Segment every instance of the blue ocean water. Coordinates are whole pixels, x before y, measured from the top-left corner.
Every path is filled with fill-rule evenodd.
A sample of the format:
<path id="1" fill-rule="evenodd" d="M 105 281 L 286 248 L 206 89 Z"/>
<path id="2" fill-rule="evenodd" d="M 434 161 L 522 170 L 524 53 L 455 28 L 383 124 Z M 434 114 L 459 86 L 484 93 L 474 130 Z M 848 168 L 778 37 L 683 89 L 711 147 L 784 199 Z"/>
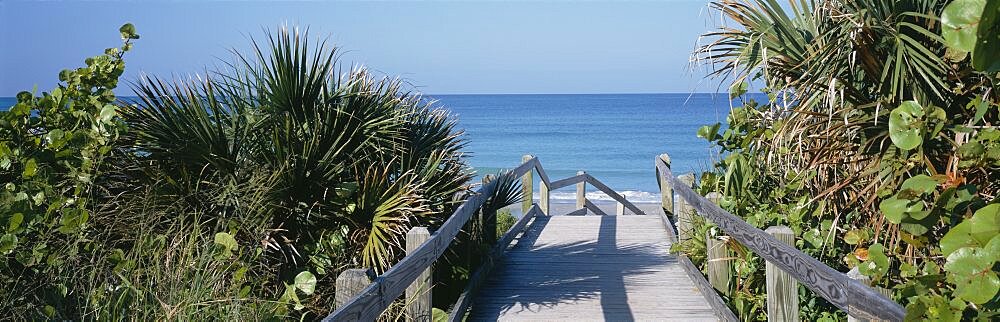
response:
<path id="1" fill-rule="evenodd" d="M 471 154 L 470 162 L 480 174 L 516 167 L 525 153 L 539 157 L 548 175 L 554 180 L 574 175 L 578 170 L 584 170 L 635 202 L 658 202 L 658 190 L 653 163 L 656 155 L 669 152 L 675 173 L 700 172 L 709 168 L 714 157 L 710 143 L 695 136 L 699 126 L 724 122 L 730 106 L 727 94 L 693 93 L 668 94 L 587 94 L 493 95 L 429 95 L 457 117 L 468 141 L 467 151 Z M 553 202 L 574 200 L 575 187 L 568 187 L 552 192 Z M 0 110 L 15 104 L 14 98 L 0 96 Z M 587 193 L 592 200 L 608 199 L 602 193 Z"/>

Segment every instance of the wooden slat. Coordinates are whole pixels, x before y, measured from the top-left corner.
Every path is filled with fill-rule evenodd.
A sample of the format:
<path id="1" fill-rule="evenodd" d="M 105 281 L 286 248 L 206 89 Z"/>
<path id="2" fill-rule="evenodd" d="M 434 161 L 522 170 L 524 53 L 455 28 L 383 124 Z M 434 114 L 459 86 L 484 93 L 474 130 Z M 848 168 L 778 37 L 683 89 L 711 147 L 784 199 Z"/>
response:
<path id="1" fill-rule="evenodd" d="M 709 304 L 715 311 L 720 320 L 734 322 L 739 321 L 723 300 L 714 290 L 714 289 L 699 269 L 692 263 L 688 257 L 682 254 L 676 254 L 678 260 L 691 280 L 694 281 L 700 292 Z M 671 242 L 677 242 L 677 237 L 674 233 L 673 225 L 666 213 L 658 215 L 666 228 L 667 234 Z"/>
<path id="2" fill-rule="evenodd" d="M 585 207 L 596 214 L 599 215 L 607 216 L 608 214 L 602 210 L 598 206 L 594 204 L 589 200 L 585 200 Z"/>
<path id="3" fill-rule="evenodd" d="M 577 175 L 572 177 L 562 179 L 551 182 L 549 189 L 551 191 L 581 182 L 585 181 L 587 177 L 586 175 Z"/>
<path id="4" fill-rule="evenodd" d="M 465 289 L 456 302 L 449 317 L 449 321 L 456 322 L 460 322 L 464 320 L 465 314 L 468 310 L 472 302 L 472 298 L 478 291 L 495 265 L 499 262 L 502 257 L 504 252 L 517 235 L 521 233 L 532 218 L 539 215 L 541 211 L 537 204 L 536 204 L 523 216 L 499 239 L 497 243 L 485 259 L 484 262 L 471 277 Z"/>
<path id="5" fill-rule="evenodd" d="M 520 165 L 516 168 L 510 171 L 510 175 L 517 177 L 521 177 L 529 171 L 535 166 L 538 157 L 533 157 L 529 160 L 525 161 Z"/>
<path id="6" fill-rule="evenodd" d="M 620 321 L 716 321 L 720 319 L 716 309 L 707 302 L 676 259 L 669 251 L 671 243 L 659 218 L 652 216 L 539 216 L 504 255 L 503 265 L 496 268 L 476 296 L 468 321 L 522 320 L 539 321 L 590 321 L 597 320 Z"/>
<path id="7" fill-rule="evenodd" d="M 586 208 L 582 208 L 570 212 L 564 215 L 569 216 L 582 216 L 587 215 L 587 210 Z"/>
<path id="8" fill-rule="evenodd" d="M 632 203 L 612 189 L 592 176 L 588 174 L 587 177 L 587 181 L 599 190 L 603 192 L 613 199 L 622 204 L 635 214 L 638 215 L 645 215 L 645 213 L 640 209 Z"/>
<path id="9" fill-rule="evenodd" d="M 539 175 L 540 179 L 545 185 L 549 185 L 551 183 L 550 179 L 547 175 L 542 166 L 540 161 L 536 156 L 534 159 L 534 168 L 538 175 Z"/>
<path id="10" fill-rule="evenodd" d="M 343 306 L 324 318 L 323 321 L 373 321 L 397 298 L 402 294 L 409 285 L 443 253 L 465 224 L 495 190 L 497 180 L 484 185 L 461 205 L 426 242 L 396 264 Z"/>
<path id="11" fill-rule="evenodd" d="M 859 282 L 849 278 L 844 274 L 833 269 L 793 247 L 779 241 L 770 235 L 729 213 L 684 185 L 674 177 L 669 168 L 662 162 L 657 162 L 657 168 L 663 180 L 670 180 L 676 193 L 689 202 L 696 209 L 697 213 L 709 219 L 724 231 L 758 255 L 782 269 L 808 288 L 849 314 L 857 317 L 895 321 L 902 321 L 905 315 L 905 311 L 902 306 Z"/>

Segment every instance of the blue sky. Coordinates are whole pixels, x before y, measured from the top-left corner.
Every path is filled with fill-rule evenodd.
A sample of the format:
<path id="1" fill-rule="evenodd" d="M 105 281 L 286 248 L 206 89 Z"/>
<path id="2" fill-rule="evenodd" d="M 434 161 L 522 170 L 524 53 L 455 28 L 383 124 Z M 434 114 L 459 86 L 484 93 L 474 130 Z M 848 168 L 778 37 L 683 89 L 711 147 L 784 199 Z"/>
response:
<path id="1" fill-rule="evenodd" d="M 119 43 L 117 28 L 124 22 L 133 22 L 142 37 L 127 57 L 126 80 L 132 80 L 142 73 L 164 77 L 184 77 L 203 72 L 206 67 L 230 59 L 229 49 L 248 50 L 248 36 L 260 35 L 262 28 L 275 28 L 283 24 L 309 26 L 314 36 L 326 36 L 346 51 L 342 62 L 363 64 L 382 73 L 404 77 L 420 91 L 433 94 L 470 93 L 599 93 L 716 92 L 716 82 L 703 79 L 704 69 L 693 68 L 688 60 L 700 34 L 713 29 L 718 18 L 711 18 L 705 1 L 589 2 L 415 2 L 354 2 L 166 1 L 54 2 L 0 0 L 0 96 L 13 96 L 16 92 L 37 86 L 41 91 L 54 87 L 59 70 L 84 64 L 83 60 Z"/>

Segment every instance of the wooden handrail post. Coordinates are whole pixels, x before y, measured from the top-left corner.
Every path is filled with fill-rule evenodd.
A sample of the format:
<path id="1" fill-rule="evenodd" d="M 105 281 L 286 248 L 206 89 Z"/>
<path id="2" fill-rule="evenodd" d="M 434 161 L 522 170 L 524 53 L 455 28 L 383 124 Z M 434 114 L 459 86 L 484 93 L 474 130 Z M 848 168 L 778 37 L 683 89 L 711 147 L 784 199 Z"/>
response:
<path id="1" fill-rule="evenodd" d="M 620 202 L 617 202 L 616 213 L 616 215 L 621 216 L 623 216 L 625 212 L 625 207 L 624 203 Z M 622 197 L 625 198 L 624 194 Z"/>
<path id="2" fill-rule="evenodd" d="M 527 213 L 530 210 L 533 203 L 533 169 L 526 172 L 522 177 L 522 215 Z M 522 164 L 529 161 L 535 157 L 529 154 L 528 154 L 522 157 Z"/>
<path id="3" fill-rule="evenodd" d="M 497 209 L 487 209 L 487 207 L 482 207 L 480 210 L 480 219 L 482 226 L 482 230 L 484 240 L 491 245 L 495 243 L 497 239 Z M 483 183 L 484 185 L 496 179 L 494 175 L 485 175 L 483 178 Z"/>
<path id="4" fill-rule="evenodd" d="M 586 189 L 586 182 L 585 180 L 576 184 L 576 209 L 581 209 L 585 208 L 586 202 L 586 195 L 585 197 Z M 578 171 L 577 174 L 578 176 L 587 174 L 585 171 Z"/>
<path id="5" fill-rule="evenodd" d="M 544 215 L 550 215 L 549 210 L 549 205 L 550 193 L 549 184 L 545 182 L 541 182 L 540 189 L 540 201 L 539 205 L 540 209 Z"/>
<path id="6" fill-rule="evenodd" d="M 368 269 L 348 269 L 339 274 L 335 281 L 335 304 L 338 309 L 342 306 L 371 283 L 368 274 Z"/>
<path id="7" fill-rule="evenodd" d="M 706 257 L 707 255 L 706 268 L 709 282 L 714 288 L 723 294 L 730 295 L 731 268 L 727 243 L 706 232 Z M 717 205 L 721 201 L 722 195 L 717 192 L 711 192 L 705 197 Z"/>
<path id="8" fill-rule="evenodd" d="M 677 201 L 677 213 L 676 215 L 678 235 L 678 240 L 682 242 L 686 241 L 690 238 L 691 232 L 693 229 L 693 218 L 695 210 L 688 200 L 680 197 Z M 679 176 L 678 178 L 685 186 L 692 187 L 694 186 L 695 178 L 694 174 L 689 173 Z"/>
<path id="9" fill-rule="evenodd" d="M 768 261 L 766 264 L 766 288 L 768 320 L 771 321 L 786 322 L 799 321 L 798 284 L 793 277 Z M 773 226 L 766 229 L 765 232 L 785 243 L 794 247 L 794 233 L 791 228 L 784 226 Z"/>
<path id="10" fill-rule="evenodd" d="M 659 184 L 661 196 L 661 206 L 668 217 L 674 214 L 674 209 L 673 190 L 671 184 L 668 180 L 662 180 L 662 176 L 657 172 L 657 180 Z M 654 162 L 664 162 L 667 168 L 669 168 L 671 163 L 669 155 L 665 153 L 658 156 L 658 160 Z"/>
<path id="11" fill-rule="evenodd" d="M 432 278 L 431 269 L 429 266 L 406 289 L 406 299 L 408 303 L 406 306 L 406 315 L 408 321 L 430 321 L 432 316 Z M 430 237 L 430 233 L 426 227 L 413 227 L 406 233 L 406 254 L 410 254 L 424 243 Z"/>

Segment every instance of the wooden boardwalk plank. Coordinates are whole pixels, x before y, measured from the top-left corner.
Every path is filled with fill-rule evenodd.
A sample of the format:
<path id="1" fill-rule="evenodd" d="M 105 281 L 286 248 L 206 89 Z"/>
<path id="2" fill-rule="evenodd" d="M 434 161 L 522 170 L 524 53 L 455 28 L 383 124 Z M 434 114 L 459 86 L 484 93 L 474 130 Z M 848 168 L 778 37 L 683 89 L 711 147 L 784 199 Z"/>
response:
<path id="1" fill-rule="evenodd" d="M 718 321 L 718 317 L 675 256 L 669 253 L 670 241 L 662 220 L 657 216 L 539 216 L 510 249 L 475 297 L 469 321 L 516 320 L 541 321 L 561 320 L 588 321 L 604 320 L 609 321 L 651 320 Z"/>

